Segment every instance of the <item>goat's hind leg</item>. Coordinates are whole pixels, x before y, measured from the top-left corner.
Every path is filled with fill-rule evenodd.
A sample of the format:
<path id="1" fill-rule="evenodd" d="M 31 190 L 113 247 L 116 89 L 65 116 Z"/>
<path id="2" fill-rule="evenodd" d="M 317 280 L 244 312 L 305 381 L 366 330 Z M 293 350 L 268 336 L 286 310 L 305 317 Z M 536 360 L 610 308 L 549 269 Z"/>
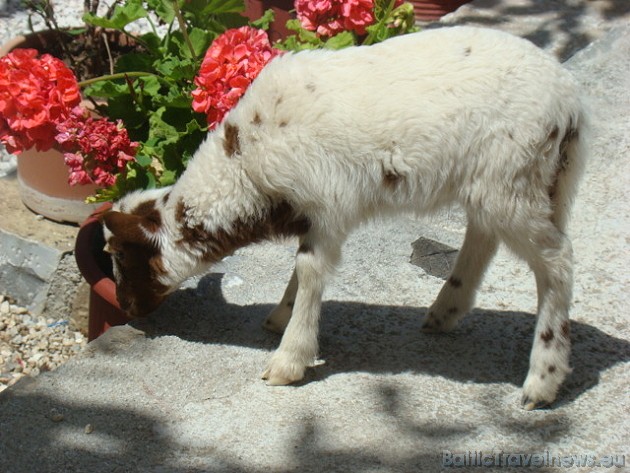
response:
<path id="1" fill-rule="evenodd" d="M 506 239 L 506 243 L 526 259 L 535 274 L 538 291 L 538 314 L 528 374 L 524 384 L 522 402 L 525 409 L 530 410 L 542 407 L 555 401 L 558 389 L 571 370 L 569 366 L 570 346 L 570 333 L 569 310 L 572 294 L 572 248 L 569 239 L 549 221 L 542 224 L 530 221 L 529 228 L 537 230 L 528 234 L 524 231 L 518 234 L 518 240 L 514 241 Z"/>
<path id="2" fill-rule="evenodd" d="M 453 329 L 459 320 L 471 310 L 474 303 L 476 293 L 485 272 L 497 248 L 497 239 L 493 234 L 484 231 L 470 217 L 463 245 L 458 255 L 453 271 L 441 290 L 436 300 L 429 309 L 422 327 L 423 332 L 445 332 Z"/>

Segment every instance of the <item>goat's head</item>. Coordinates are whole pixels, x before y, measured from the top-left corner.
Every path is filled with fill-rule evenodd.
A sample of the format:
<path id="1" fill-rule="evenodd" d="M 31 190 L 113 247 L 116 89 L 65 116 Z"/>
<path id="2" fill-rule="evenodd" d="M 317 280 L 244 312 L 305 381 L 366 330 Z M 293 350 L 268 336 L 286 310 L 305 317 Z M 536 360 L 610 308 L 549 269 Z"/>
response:
<path id="1" fill-rule="evenodd" d="M 106 244 L 105 250 L 112 255 L 114 277 L 117 285 L 117 298 L 122 309 L 133 317 L 144 316 L 156 309 L 170 292 L 176 288 L 167 284 L 169 279 L 165 268 L 161 243 L 163 239 L 163 216 L 157 200 L 152 193 L 137 193 L 125 198 L 123 204 L 119 203 L 114 205 L 113 209 L 102 216 Z"/>

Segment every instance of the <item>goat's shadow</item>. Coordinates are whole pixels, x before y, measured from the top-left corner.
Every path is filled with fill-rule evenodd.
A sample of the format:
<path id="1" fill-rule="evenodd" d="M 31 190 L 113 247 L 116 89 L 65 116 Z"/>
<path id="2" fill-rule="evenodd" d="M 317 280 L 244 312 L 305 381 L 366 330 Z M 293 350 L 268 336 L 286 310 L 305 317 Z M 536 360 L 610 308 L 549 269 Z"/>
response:
<path id="1" fill-rule="evenodd" d="M 520 312 L 475 310 L 462 320 L 455 330 L 447 334 L 426 334 L 419 331 L 427 308 L 379 305 L 327 300 L 323 305 L 320 335 L 320 355 L 327 363 L 307 373 L 306 382 L 345 372 L 392 373 L 412 372 L 446 377 L 460 382 L 522 384 L 527 372 L 535 322 L 534 314 Z M 250 347 L 271 351 L 277 347 L 281 336 L 264 331 L 260 326 L 274 304 L 258 304 L 243 306 L 228 303 L 221 293 L 222 274 L 209 274 L 202 278 L 196 288 L 177 291 L 149 318 L 132 322 L 134 326 L 142 330 L 150 337 L 173 335 L 188 341 Z M 570 361 L 573 371 L 562 387 L 557 405 L 571 401 L 599 382 L 600 372 L 618 363 L 630 361 L 630 342 L 610 335 L 588 324 L 571 321 L 572 356 Z"/>

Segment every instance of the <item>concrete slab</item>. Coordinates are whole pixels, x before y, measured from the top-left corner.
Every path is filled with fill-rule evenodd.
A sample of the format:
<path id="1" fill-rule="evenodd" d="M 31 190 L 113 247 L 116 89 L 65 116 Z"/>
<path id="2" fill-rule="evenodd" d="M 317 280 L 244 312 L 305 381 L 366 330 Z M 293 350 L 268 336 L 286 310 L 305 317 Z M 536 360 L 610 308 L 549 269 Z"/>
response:
<path id="1" fill-rule="evenodd" d="M 11 296 L 19 304 L 38 314 L 43 313 L 56 319 L 82 320 L 78 324 L 73 322 L 73 326 L 79 329 L 85 325 L 83 320 L 87 307 L 87 299 L 84 294 L 85 286 L 74 261 L 73 250 L 78 229 L 77 225 L 54 222 L 38 215 L 28 209 L 21 201 L 15 172 L 0 178 L 0 259 L 0 293 Z"/>
<path id="2" fill-rule="evenodd" d="M 477 452 L 499 454 L 485 459 L 513 462 L 524 459 L 500 454 L 541 454 L 542 472 L 577 461 L 597 461 L 610 454 L 617 463 L 628 457 L 630 340 L 626 309 L 629 291 L 627 237 L 630 224 L 627 208 L 630 174 L 629 111 L 630 37 L 629 27 L 617 30 L 575 57 L 568 65 L 591 95 L 594 118 L 593 155 L 578 200 L 571 230 L 576 256 L 576 286 L 571 329 L 574 349 L 571 362 L 574 369 L 552 410 L 526 412 L 519 409 L 520 387 L 526 373 L 536 306 L 534 278 L 525 265 L 500 251 L 485 281 L 475 309 L 451 335 L 427 335 L 419 332 L 423 315 L 443 282 L 410 263 L 411 245 L 421 235 L 457 249 L 464 232 L 457 212 L 426 222 L 407 220 L 375 223 L 360 230 L 346 245 L 344 262 L 326 294 L 321 335 L 321 356 L 327 363 L 308 372 L 307 380 L 298 386 L 269 388 L 258 377 L 280 338 L 259 329 L 262 319 L 279 299 L 290 273 L 295 244 L 265 244 L 244 249 L 215 268 L 215 272 L 190 282 L 149 319 L 113 329 L 89 345 L 88 350 L 56 371 L 16 385 L 0 394 L 0 472 L 90 471 L 97 472 L 286 472 L 356 471 L 369 472 L 443 471 L 464 459 L 450 454 L 471 452 L 469 465 Z"/>

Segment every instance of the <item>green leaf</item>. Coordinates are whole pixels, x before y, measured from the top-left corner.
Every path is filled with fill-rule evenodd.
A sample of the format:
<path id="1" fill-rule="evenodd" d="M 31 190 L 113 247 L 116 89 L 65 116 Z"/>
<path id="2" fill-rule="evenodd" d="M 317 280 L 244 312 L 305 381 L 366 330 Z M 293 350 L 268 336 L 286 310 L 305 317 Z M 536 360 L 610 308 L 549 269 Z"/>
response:
<path id="1" fill-rule="evenodd" d="M 153 63 L 153 59 L 145 53 L 127 53 L 116 60 L 115 69 L 115 73 L 136 71 L 141 72 L 154 72 Z"/>
<path id="2" fill-rule="evenodd" d="M 197 28 L 192 28 L 189 32 L 189 37 L 194 49 L 195 53 L 198 57 L 203 56 L 211 43 L 213 39 L 213 35 L 204 30 Z"/>
<path id="3" fill-rule="evenodd" d="M 177 176 L 176 172 L 172 170 L 166 169 L 161 175 L 158 180 L 161 187 L 162 186 L 167 186 L 175 183 Z"/>
<path id="4" fill-rule="evenodd" d="M 250 21 L 250 25 L 253 27 L 265 30 L 269 30 L 270 24 L 275 20 L 275 12 L 271 9 L 267 9 L 261 17 L 254 21 Z"/>
<path id="5" fill-rule="evenodd" d="M 150 32 L 140 36 L 143 44 L 155 55 L 161 54 L 162 40 L 159 36 L 152 32 Z"/>
<path id="6" fill-rule="evenodd" d="M 183 109 L 189 111 L 192 105 L 192 97 L 187 89 L 183 91 L 176 88 L 170 88 L 166 96 L 162 95 L 153 99 L 157 105 L 166 107 L 171 108 Z"/>
<path id="7" fill-rule="evenodd" d="M 160 19 L 164 21 L 167 24 L 171 23 L 175 18 L 176 15 L 172 0 L 147 0 L 147 4 L 151 10 L 152 8 Z"/>
<path id="8" fill-rule="evenodd" d="M 147 167 L 152 163 L 152 159 L 151 157 L 144 154 L 137 154 L 135 158 L 139 165 L 143 167 Z"/>
<path id="9" fill-rule="evenodd" d="M 157 77 L 153 76 L 142 77 L 137 79 L 140 87 L 143 93 L 152 96 L 158 95 L 161 88 L 161 85 Z"/>
<path id="10" fill-rule="evenodd" d="M 112 81 L 99 81 L 85 88 L 84 92 L 87 96 L 103 98 L 118 97 L 128 95 L 128 88 L 126 84 L 116 83 Z"/>
<path id="11" fill-rule="evenodd" d="M 344 31 L 328 39 L 325 43 L 325 48 L 336 50 L 355 45 L 356 41 L 355 37 L 353 33 L 349 31 Z"/>
<path id="12" fill-rule="evenodd" d="M 210 15 L 215 15 L 225 13 L 240 13 L 245 11 L 245 4 L 244 0 L 203 0 L 200 2 L 196 0 L 197 2 L 206 4 L 204 8 L 199 10 L 203 13 L 201 14 Z M 195 0 L 191 2 L 194 6 Z"/>
<path id="13" fill-rule="evenodd" d="M 86 23 L 101 27 L 122 30 L 127 25 L 139 19 L 147 16 L 147 12 L 144 7 L 141 0 L 128 0 L 122 5 L 117 5 L 110 19 L 97 16 L 87 12 L 83 17 L 83 19 Z"/>

